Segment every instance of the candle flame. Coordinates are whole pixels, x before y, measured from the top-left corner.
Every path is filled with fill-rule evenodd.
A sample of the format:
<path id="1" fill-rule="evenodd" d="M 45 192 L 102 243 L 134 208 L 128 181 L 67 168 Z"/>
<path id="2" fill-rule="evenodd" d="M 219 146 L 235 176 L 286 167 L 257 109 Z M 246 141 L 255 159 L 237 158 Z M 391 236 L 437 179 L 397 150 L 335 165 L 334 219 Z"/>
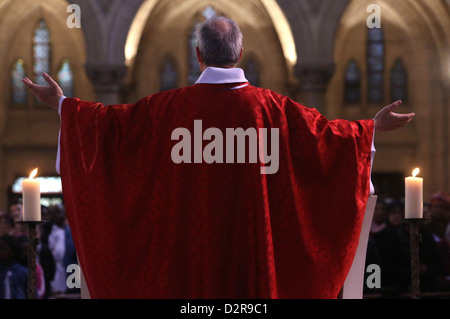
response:
<path id="1" fill-rule="evenodd" d="M 32 179 L 37 175 L 38 169 L 39 168 L 35 168 L 31 173 L 29 177 L 31 179 Z"/>
<path id="2" fill-rule="evenodd" d="M 415 177 L 417 176 L 420 170 L 418 169 L 420 168 L 415 168 L 413 171 L 412 176 Z"/>

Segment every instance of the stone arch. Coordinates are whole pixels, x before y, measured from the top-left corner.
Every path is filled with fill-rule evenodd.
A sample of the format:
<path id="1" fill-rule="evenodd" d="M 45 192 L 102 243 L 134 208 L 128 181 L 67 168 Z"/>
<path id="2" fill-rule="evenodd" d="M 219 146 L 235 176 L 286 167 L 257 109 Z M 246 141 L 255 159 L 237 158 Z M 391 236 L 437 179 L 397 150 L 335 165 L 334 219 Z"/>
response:
<path id="1" fill-rule="evenodd" d="M 259 0 L 269 15 L 277 31 L 283 50 L 283 52 L 289 64 L 295 65 L 297 61 L 297 52 L 291 28 L 287 19 L 283 11 L 276 0 Z M 140 37 L 142 36 L 142 32 L 150 14 L 159 0 L 143 0 L 143 2 L 135 16 L 128 35 L 125 52 L 126 58 L 126 62 L 128 66 L 132 65 L 138 49 Z"/>
<path id="2" fill-rule="evenodd" d="M 138 82 L 151 83 L 154 72 L 147 72 L 149 78 L 143 82 L 142 78 L 143 74 L 139 69 L 145 69 L 152 68 L 152 59 L 158 60 L 160 53 L 152 48 L 160 47 L 162 51 L 167 51 L 168 47 L 172 45 L 170 50 L 179 62 L 181 78 L 185 80 L 187 72 L 184 66 L 187 54 L 185 42 L 192 27 L 192 18 L 212 1 L 187 1 L 147 0 L 142 5 L 131 28 L 126 47 L 127 65 L 131 71 L 127 79 L 128 83 L 133 82 L 132 86 Z M 291 46 L 285 44 L 290 42 L 284 38 L 284 47 L 280 40 L 279 33 L 273 22 L 273 17 L 268 12 L 268 8 L 273 8 L 275 1 L 250 0 L 245 2 L 239 1 L 228 1 L 221 0 L 213 2 L 214 8 L 237 21 L 244 34 L 244 55 L 248 53 L 258 55 L 261 61 L 268 59 L 269 63 L 265 63 L 265 67 L 272 70 L 263 73 L 270 75 L 272 79 L 268 76 L 262 80 L 263 85 L 283 93 L 287 93 L 287 83 L 293 76 L 292 70 L 296 55 L 294 44 L 291 36 Z M 155 91 L 155 87 L 150 88 L 143 88 L 130 94 L 129 100 L 133 100 L 144 94 Z M 284 29 L 290 32 L 289 25 L 285 19 Z M 179 85 L 187 85 L 187 81 L 182 81 Z M 167 32 L 165 36 L 161 36 L 161 32 Z M 257 49 L 254 43 L 260 43 Z M 278 14 L 282 13 L 278 6 Z M 168 39 L 173 39 L 171 45 Z M 171 35 L 166 31 L 171 30 Z M 138 69 L 134 65 L 139 65 Z"/>

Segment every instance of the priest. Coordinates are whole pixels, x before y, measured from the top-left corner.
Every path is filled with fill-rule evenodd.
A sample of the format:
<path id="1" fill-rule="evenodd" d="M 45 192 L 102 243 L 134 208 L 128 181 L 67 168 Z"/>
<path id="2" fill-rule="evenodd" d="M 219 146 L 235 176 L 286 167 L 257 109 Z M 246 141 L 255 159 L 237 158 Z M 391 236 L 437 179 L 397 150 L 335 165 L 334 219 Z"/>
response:
<path id="1" fill-rule="evenodd" d="M 215 16 L 199 27 L 196 52 L 202 73 L 195 85 L 150 95 L 133 104 L 107 106 L 74 98 L 66 98 L 57 83 L 48 75 L 43 75 L 49 86 L 38 86 L 26 78 L 24 82 L 42 102 L 59 111 L 61 119 L 60 144 L 57 168 L 62 178 L 64 201 L 76 248 L 91 297 L 99 298 L 336 298 L 343 285 L 357 249 L 360 230 L 371 185 L 370 180 L 374 132 L 395 130 L 411 121 L 414 115 L 394 113 L 401 101 L 386 106 L 372 119 L 356 121 L 328 120 L 315 109 L 306 107 L 275 92 L 250 85 L 242 69 L 235 68 L 242 55 L 242 35 L 235 21 Z"/>

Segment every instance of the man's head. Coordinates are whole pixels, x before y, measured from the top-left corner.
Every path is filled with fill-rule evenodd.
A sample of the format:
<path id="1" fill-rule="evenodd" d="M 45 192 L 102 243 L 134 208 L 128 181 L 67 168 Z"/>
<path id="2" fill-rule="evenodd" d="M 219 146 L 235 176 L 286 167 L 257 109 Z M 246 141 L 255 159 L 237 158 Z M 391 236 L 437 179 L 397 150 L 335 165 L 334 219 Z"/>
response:
<path id="1" fill-rule="evenodd" d="M 238 25 L 233 20 L 223 17 L 212 17 L 203 24 L 200 27 L 197 33 L 197 56 L 202 72 L 207 66 L 229 68 L 234 67 L 239 61 L 242 55 L 242 34 Z"/>
<path id="2" fill-rule="evenodd" d="M 450 219 L 450 195 L 444 192 L 438 192 L 434 194 L 433 193 L 431 200 L 431 212 L 432 218 L 442 220 Z"/>
<path id="3" fill-rule="evenodd" d="M 404 209 L 405 205 L 403 202 L 399 201 L 393 201 L 388 205 L 387 214 L 387 218 L 391 226 L 399 226 L 402 224 L 402 220 L 404 217 Z"/>
<path id="4" fill-rule="evenodd" d="M 9 215 L 5 214 L 0 214 L 0 236 L 7 235 L 13 230 L 15 225 L 14 221 Z"/>
<path id="5" fill-rule="evenodd" d="M 59 204 L 52 206 L 49 213 L 49 217 L 50 221 L 59 226 L 62 227 L 64 226 L 66 219 L 66 213 L 65 208 L 62 204 Z"/>
<path id="6" fill-rule="evenodd" d="M 22 203 L 19 201 L 15 200 L 10 203 L 8 213 L 10 217 L 11 218 L 15 221 L 21 221 L 23 218 L 22 207 Z"/>
<path id="7" fill-rule="evenodd" d="M 382 200 L 378 200 L 376 204 L 376 205 L 373 217 L 373 222 L 379 225 L 383 224 L 386 220 L 386 210 L 387 206 L 385 202 Z"/>
<path id="8" fill-rule="evenodd" d="M 22 250 L 18 238 L 8 235 L 4 235 L 0 237 L 0 264 L 6 265 L 14 262 L 18 260 L 22 254 Z"/>

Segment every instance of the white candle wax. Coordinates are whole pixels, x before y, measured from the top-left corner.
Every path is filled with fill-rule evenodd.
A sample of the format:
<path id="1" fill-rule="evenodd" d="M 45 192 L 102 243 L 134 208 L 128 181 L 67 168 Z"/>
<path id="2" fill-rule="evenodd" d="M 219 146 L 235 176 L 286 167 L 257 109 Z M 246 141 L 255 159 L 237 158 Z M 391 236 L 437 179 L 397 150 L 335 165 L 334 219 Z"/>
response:
<path id="1" fill-rule="evenodd" d="M 29 179 L 24 179 L 22 183 L 23 210 L 23 221 L 41 221 L 41 214 L 40 191 L 40 182 L 33 179 L 37 172 L 37 169 L 32 172 Z"/>
<path id="2" fill-rule="evenodd" d="M 416 176 L 419 170 L 415 169 L 412 176 L 405 178 L 405 219 L 419 218 L 423 218 L 423 178 L 417 177 Z"/>

